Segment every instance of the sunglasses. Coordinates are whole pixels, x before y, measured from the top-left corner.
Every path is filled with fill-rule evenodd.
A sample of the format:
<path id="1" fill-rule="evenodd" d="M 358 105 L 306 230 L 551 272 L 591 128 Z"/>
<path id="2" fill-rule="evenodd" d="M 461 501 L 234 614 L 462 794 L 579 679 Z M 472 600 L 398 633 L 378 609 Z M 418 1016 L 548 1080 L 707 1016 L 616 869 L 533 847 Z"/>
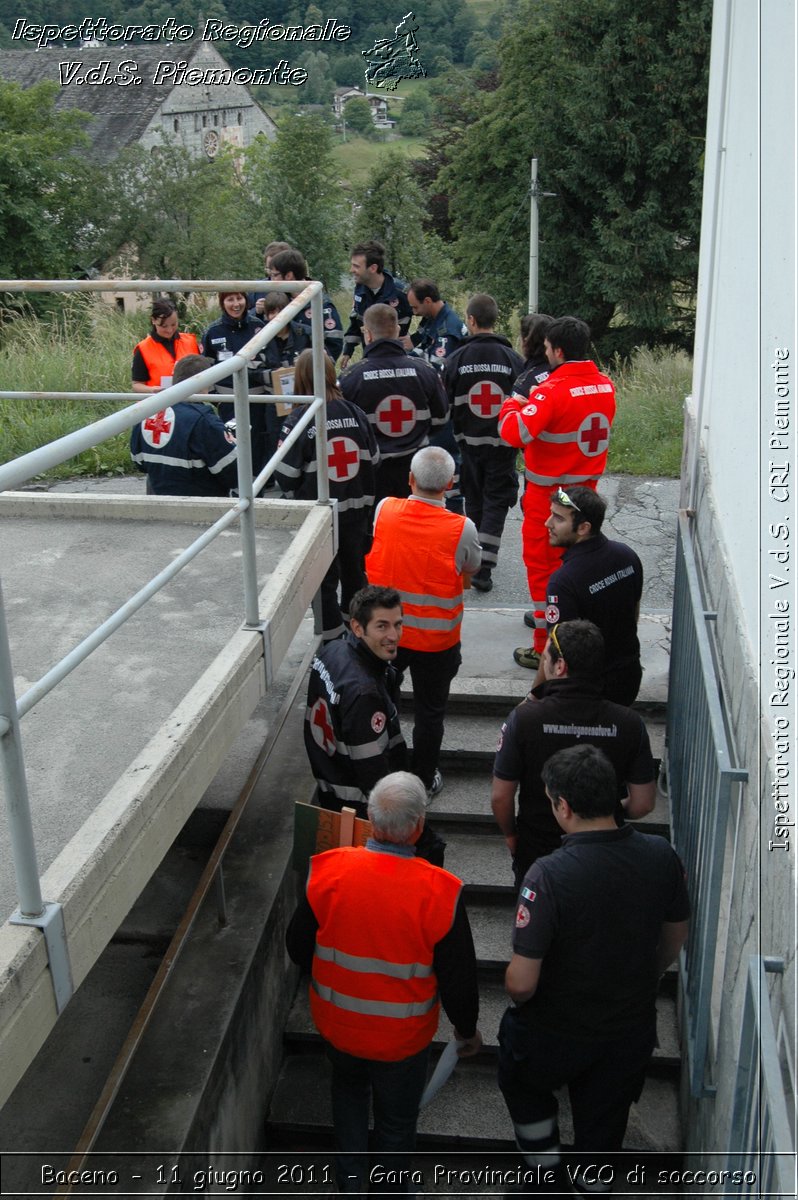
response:
<path id="1" fill-rule="evenodd" d="M 556 497 L 557 501 L 560 505 L 571 508 L 578 512 L 582 511 L 576 503 L 572 499 L 562 488 L 558 488 Z"/>
<path id="2" fill-rule="evenodd" d="M 549 632 L 549 635 L 560 657 L 564 657 L 557 636 L 557 630 L 560 624 L 556 624 Z"/>

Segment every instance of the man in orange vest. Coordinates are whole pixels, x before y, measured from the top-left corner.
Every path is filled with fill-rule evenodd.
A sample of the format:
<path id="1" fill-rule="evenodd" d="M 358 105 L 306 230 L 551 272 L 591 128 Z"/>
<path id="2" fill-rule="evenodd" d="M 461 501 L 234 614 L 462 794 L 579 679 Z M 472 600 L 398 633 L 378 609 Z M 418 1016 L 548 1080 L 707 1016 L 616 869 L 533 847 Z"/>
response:
<path id="1" fill-rule="evenodd" d="M 513 656 L 519 665 L 536 670 L 547 639 L 546 594 L 548 579 L 561 563 L 560 549 L 551 545 L 545 525 L 550 513 L 550 493 L 557 485 L 580 484 L 594 489 L 606 466 L 611 427 L 616 409 L 614 386 L 589 358 L 590 328 L 579 318 L 566 316 L 553 321 L 545 333 L 544 346 L 552 372 L 525 397 L 514 394 L 505 401 L 498 415 L 498 435 L 509 445 L 524 451 L 526 485 L 523 500 L 522 550 L 533 607 L 523 620 L 535 630 L 533 646 L 517 648 Z"/>
<path id="2" fill-rule="evenodd" d="M 393 1191 L 410 1192 L 411 1169 L 405 1153 L 414 1149 L 420 1101 L 426 1081 L 429 1046 L 438 1028 L 440 1001 L 455 1030 L 460 1058 L 477 1054 L 483 1041 L 477 1027 L 479 1004 L 475 951 L 459 878 L 415 856 L 415 845 L 424 828 L 426 795 L 419 778 L 406 772 L 393 772 L 374 785 L 367 807 L 373 831 L 365 847 L 334 849 L 312 857 L 306 891 L 287 930 L 286 944 L 292 960 L 311 972 L 310 1005 L 315 1024 L 326 1041 L 332 1068 L 332 1107 L 337 1151 L 336 1180 L 339 1192 L 368 1191 L 369 1171 L 367 1163 L 369 1108 L 373 1093 L 374 1145 Z"/>
<path id="3" fill-rule="evenodd" d="M 395 662 L 399 670 L 410 669 L 414 698 L 414 724 L 411 769 L 424 783 L 431 799 L 444 785 L 438 765 L 444 729 L 444 716 L 452 679 L 456 676 L 461 662 L 460 637 L 463 612 L 463 579 L 479 569 L 482 555 L 476 527 L 470 519 L 446 509 L 445 496 L 453 481 L 455 466 L 452 456 L 441 447 L 429 446 L 418 451 L 411 460 L 409 481 L 412 494 L 407 498 L 388 497 L 382 500 L 375 511 L 373 546 L 365 561 L 369 583 L 396 588 L 401 594 L 404 619 L 402 637 Z"/>

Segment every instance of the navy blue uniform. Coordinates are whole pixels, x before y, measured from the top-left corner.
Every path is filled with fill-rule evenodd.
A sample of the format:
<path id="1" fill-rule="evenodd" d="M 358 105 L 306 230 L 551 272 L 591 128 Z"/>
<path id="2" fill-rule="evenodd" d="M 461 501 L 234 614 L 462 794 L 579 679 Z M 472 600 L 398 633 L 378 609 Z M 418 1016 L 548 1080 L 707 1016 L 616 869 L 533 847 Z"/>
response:
<path id="1" fill-rule="evenodd" d="M 348 612 L 351 597 L 367 583 L 364 565 L 375 493 L 375 473 L 379 456 L 373 432 L 365 414 L 355 405 L 343 400 L 328 401 L 326 422 L 330 497 L 337 501 L 339 534 L 338 551 L 321 585 L 323 637 L 326 642 L 344 633 L 343 612 Z M 286 499 L 315 500 L 317 496 L 316 425 L 314 421 L 287 453 L 274 476 Z M 289 436 L 304 410 L 300 409 L 286 417 L 280 433 L 280 444 Z M 338 599 L 338 582 L 342 585 L 340 605 Z"/>
<path id="2" fill-rule="evenodd" d="M 465 342 L 468 336 L 468 329 L 462 320 L 446 302 L 434 317 L 423 317 L 411 338 L 413 345 L 413 353 L 422 356 L 433 366 L 442 371 L 444 364 L 444 359 Z"/>
<path id="3" fill-rule="evenodd" d="M 516 501 L 518 489 L 516 450 L 502 441 L 497 426 L 499 412 L 523 366 L 523 361 L 505 337 L 491 333 L 477 333 L 446 359 L 444 370 L 446 389 L 451 404 L 454 432 L 462 453 L 461 483 L 466 513 L 476 524 L 483 549 L 482 564 L 478 579 L 487 583 L 496 564 L 507 513 Z"/>
<path id="4" fill-rule="evenodd" d="M 264 322 L 247 314 L 240 319 L 234 319 L 224 311 L 220 318 L 209 327 L 202 336 L 200 346 L 201 353 L 215 362 L 224 361 L 240 351 L 247 342 L 264 326 Z M 261 404 L 252 404 L 249 411 L 251 450 L 254 476 L 258 474 L 267 459 L 268 432 L 276 428 L 276 416 L 273 412 L 273 406 Z M 248 387 L 250 394 L 261 394 L 266 391 L 265 350 L 261 350 L 251 362 L 248 368 Z M 231 394 L 233 390 L 233 379 L 230 375 L 214 385 L 216 394 Z M 224 422 L 231 420 L 234 415 L 234 405 L 230 402 L 218 403 L 218 411 Z"/>
<path id="5" fill-rule="evenodd" d="M 372 427 L 380 454 L 376 494 L 377 501 L 389 495 L 404 497 L 409 494 L 408 476 L 410 460 L 417 450 L 428 444 L 431 430 L 446 423 L 448 406 L 439 373 L 419 358 L 407 354 L 397 339 L 382 338 L 370 344 L 359 362 L 342 376 L 340 385 L 345 398 L 364 410 Z"/>
<path id="6" fill-rule="evenodd" d="M 590 620 L 599 627 L 604 637 L 606 652 L 604 684 L 605 698 L 629 706 L 637 696 L 642 676 L 637 628 L 637 612 L 642 593 L 643 571 L 639 557 L 631 548 L 620 542 L 608 540 L 604 534 L 600 533 L 568 548 L 564 554 L 561 565 L 550 577 L 547 588 L 546 619 L 549 629 L 558 622 L 579 619 Z"/>
<path id="7" fill-rule="evenodd" d="M 130 440 L 131 458 L 148 476 L 148 490 L 159 495 L 226 496 L 237 486 L 237 453 L 234 440 L 227 432 L 221 419 L 210 405 L 194 401 L 182 401 L 147 418 L 132 428 Z"/>
<path id="8" fill-rule="evenodd" d="M 344 352 L 350 358 L 358 345 L 363 345 L 363 318 L 367 310 L 374 304 L 386 304 L 395 309 L 399 323 L 399 336 L 407 334 L 413 315 L 407 299 L 405 285 L 387 272 L 383 272 L 383 284 L 376 293 L 365 284 L 360 283 L 355 286 L 350 322 L 344 337 Z"/>
<path id="9" fill-rule="evenodd" d="M 342 322 L 338 311 L 331 298 L 327 293 L 322 292 L 322 316 L 324 335 L 324 346 L 327 353 L 334 363 L 341 354 L 344 342 Z M 294 322 L 310 341 L 311 337 L 311 320 L 312 310 L 309 305 L 306 310 L 297 317 Z"/>
<path id="10" fill-rule="evenodd" d="M 338 811 L 345 805 L 355 808 L 357 816 L 366 818 L 368 794 L 373 786 L 388 773 L 407 768 L 407 748 L 401 733 L 396 702 L 398 694 L 398 675 L 393 665 L 378 658 L 363 642 L 350 632 L 344 638 L 328 643 L 311 664 L 305 720 L 305 744 L 312 772 L 316 780 L 321 806 Z"/>
<path id="11" fill-rule="evenodd" d="M 548 378 L 553 369 L 546 358 L 534 360 L 527 360 L 524 364 L 523 370 L 513 384 L 512 393 L 526 400 L 532 391 Z"/>

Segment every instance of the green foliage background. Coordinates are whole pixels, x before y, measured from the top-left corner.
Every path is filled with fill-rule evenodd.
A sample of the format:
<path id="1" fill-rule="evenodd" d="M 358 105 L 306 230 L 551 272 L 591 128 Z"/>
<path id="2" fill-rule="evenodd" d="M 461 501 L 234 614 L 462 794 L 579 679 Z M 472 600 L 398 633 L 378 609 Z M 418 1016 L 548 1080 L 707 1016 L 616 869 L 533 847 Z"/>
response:
<path id="1" fill-rule="evenodd" d="M 697 268 L 711 8 L 710 0 L 579 0 L 523 0 L 501 44 L 499 75 L 485 82 L 487 90 L 468 93 L 462 85 L 454 101 L 454 122 L 432 151 L 437 160 L 436 190 L 448 196 L 456 262 L 463 275 L 493 292 L 504 304 L 516 304 L 525 292 L 529 159 L 538 157 L 540 190 L 556 194 L 540 201 L 540 310 L 554 314 L 575 312 L 587 319 L 603 355 L 628 351 L 635 345 L 668 342 L 689 347 L 693 331 L 693 298 Z"/>

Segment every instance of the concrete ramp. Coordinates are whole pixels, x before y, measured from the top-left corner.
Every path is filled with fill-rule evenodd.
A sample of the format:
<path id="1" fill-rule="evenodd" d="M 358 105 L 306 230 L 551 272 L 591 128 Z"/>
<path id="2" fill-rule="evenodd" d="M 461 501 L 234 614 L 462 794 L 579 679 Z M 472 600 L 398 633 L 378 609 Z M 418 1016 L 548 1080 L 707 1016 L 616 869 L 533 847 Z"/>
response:
<path id="1" fill-rule="evenodd" d="M 63 904 L 74 985 L 81 983 L 149 879 L 216 772 L 279 665 L 332 558 L 332 512 L 328 506 L 256 500 L 260 630 L 242 628 L 243 590 L 238 531 L 224 533 L 146 606 L 21 721 L 44 900 Z M 230 507 L 228 501 L 116 496 L 4 493 L 0 503 L 0 562 L 18 696 Z M 0 930 L 0 1104 L 4 1103 L 57 1018 L 43 937 L 38 931 L 4 924 Z M 4 920 L 16 903 L 13 869 L 6 849 L 0 865 L 0 912 Z M 9 846 L 4 808 L 0 826 L 3 847 Z"/>

